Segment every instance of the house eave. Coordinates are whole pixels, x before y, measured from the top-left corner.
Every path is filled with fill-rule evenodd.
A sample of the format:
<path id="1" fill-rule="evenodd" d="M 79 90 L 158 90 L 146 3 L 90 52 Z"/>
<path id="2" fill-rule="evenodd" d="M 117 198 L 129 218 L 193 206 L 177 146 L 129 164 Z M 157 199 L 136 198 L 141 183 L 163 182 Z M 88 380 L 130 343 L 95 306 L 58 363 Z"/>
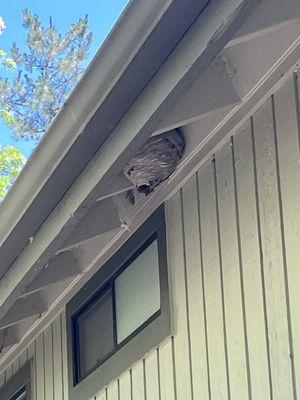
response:
<path id="1" fill-rule="evenodd" d="M 147 198 L 139 199 L 136 207 L 132 207 L 129 226 L 114 228 L 110 221 L 109 241 L 102 248 L 96 236 L 96 253 L 83 263 L 84 267 L 76 278 L 63 290 L 44 315 L 28 330 L 22 340 L 23 347 L 63 308 L 66 301 L 90 278 L 156 207 L 170 197 L 212 153 L 250 114 L 271 91 L 299 58 L 299 25 L 290 27 L 282 46 L 283 55 L 274 63 L 272 50 L 268 69 L 265 75 L 259 75 L 260 80 L 256 83 L 255 79 L 247 88 L 235 83 L 235 73 L 229 68 L 231 60 L 239 61 L 239 55 L 247 53 L 244 46 L 239 50 L 239 44 L 246 45 L 246 40 L 237 38 L 239 34 L 238 30 L 245 20 L 249 20 L 250 11 L 261 1 L 248 1 L 228 0 L 226 4 L 212 1 L 185 35 L 159 69 L 143 88 L 127 110 L 107 135 L 100 148 L 88 159 L 88 163 L 79 174 L 54 209 L 44 215 L 45 220 L 34 236 L 32 241 L 23 249 L 6 274 L 0 281 L 0 320 L 15 301 L 26 292 L 25 288 L 46 264 L 66 251 L 76 251 L 83 247 L 88 253 L 92 247 L 88 242 L 79 243 L 79 249 L 72 247 L 74 241 L 85 240 L 87 231 L 82 231 L 78 238 L 73 233 L 74 228 L 82 227 L 79 222 L 85 221 L 87 212 L 93 205 L 112 201 L 110 193 L 119 193 L 112 187 L 107 191 L 109 185 L 121 176 L 120 172 L 126 162 L 147 139 L 150 135 L 166 130 L 175 123 L 183 128 L 189 136 L 188 149 L 177 171 L 167 183 L 158 188 L 154 195 Z M 189 112 L 179 123 L 175 105 L 184 106 L 185 96 L 191 96 L 187 105 L 198 99 L 192 88 L 201 88 L 205 101 L 214 97 L 207 97 L 205 93 L 215 91 L 202 84 L 208 76 L 207 71 L 210 75 L 209 82 L 223 74 L 231 80 L 233 85 L 225 85 L 222 93 L 218 78 L 214 87 L 228 100 L 228 91 L 233 87 L 233 96 L 228 107 L 219 109 L 221 102 L 215 103 L 215 110 L 195 119 Z M 96 207 L 98 220 L 105 225 L 106 208 L 100 209 Z M 0 365 L 12 359 L 17 349 L 12 349 L 0 360 Z M 240 82 L 248 82 L 247 78 L 252 72 L 251 68 L 243 68 L 244 74 L 240 75 Z M 206 120 L 214 120 L 215 124 L 205 133 Z M 273 40 L 274 49 L 279 48 L 276 32 L 271 28 L 275 33 Z M 245 97 L 235 100 L 235 93 L 248 93 Z M 249 50 L 256 48 L 257 43 L 249 41 Z M 237 45 L 225 47 L 233 37 Z M 85 138 L 88 131 L 84 131 L 77 139 Z M 103 109 L 98 107 L 98 114 L 103 116 Z M 97 232 L 93 232 L 90 238 L 92 242 Z M 105 231 L 107 227 L 103 226 L 98 233 Z M 122 180 L 118 181 L 126 188 L 126 184 Z M 44 187 L 50 186 L 46 179 Z M 63 156 L 63 160 L 68 157 L 68 152 Z M 246 65 L 243 57 L 241 65 Z M 254 38 L 251 32 L 248 38 Z M 218 115 L 222 116 L 219 124 Z M 118 87 L 118 81 L 113 89 Z M 68 241 L 71 236 L 74 240 Z"/>
<path id="2" fill-rule="evenodd" d="M 24 288 L 43 265 L 47 263 L 49 256 L 57 251 L 61 242 L 81 216 L 84 210 L 95 198 L 94 189 L 109 179 L 135 151 L 156 128 L 162 114 L 172 107 L 178 95 L 188 88 L 201 71 L 204 71 L 212 60 L 226 44 L 248 16 L 253 7 L 258 4 L 259 0 L 247 1 L 232 0 L 222 4 L 214 1 L 198 19 L 160 70 L 155 76 L 134 105 L 94 156 L 68 192 L 48 217 L 46 221 L 36 234 L 33 241 L 27 245 L 8 271 L 2 278 L 0 284 L 0 316 L 5 315 L 15 298 L 21 295 Z M 88 82 L 93 83 L 95 79 L 93 68 L 97 69 L 100 58 L 95 60 L 96 66 L 90 69 L 64 109 L 52 124 L 42 144 L 3 207 L 6 212 L 11 213 L 6 208 L 12 207 L 9 200 L 14 193 L 26 184 L 24 177 L 30 176 L 31 182 L 30 189 L 34 192 L 34 175 L 39 171 L 33 171 L 33 164 L 37 168 L 37 160 L 41 159 L 45 153 L 46 147 L 51 149 L 51 153 L 53 157 L 57 146 L 52 140 L 52 130 L 57 132 L 59 124 L 67 123 L 69 129 L 62 130 L 71 136 L 68 113 L 73 102 L 80 102 L 79 90 Z M 41 184 L 44 180 L 40 178 L 36 180 Z M 9 229 L 4 222 L 1 227 L 5 226 Z"/>
<path id="3" fill-rule="evenodd" d="M 157 0 L 149 2 L 133 1 L 128 5 L 115 27 L 102 46 L 87 70 L 64 106 L 50 125 L 44 137 L 0 207 L 0 246 L 2 246 L 19 224 L 25 224 L 22 220 L 35 200 L 39 198 L 42 191 L 46 186 L 54 199 L 48 209 L 43 210 L 44 214 L 51 212 L 63 195 L 62 191 L 57 190 L 57 199 L 54 200 L 56 193 L 51 187 L 56 185 L 65 186 L 65 192 L 68 188 L 67 181 L 59 182 L 55 173 L 62 162 L 70 152 L 77 153 L 75 158 L 79 159 L 84 148 L 84 143 L 83 139 L 78 147 L 73 149 L 82 134 L 86 135 L 85 129 L 95 113 L 105 102 L 111 94 L 119 91 L 118 96 L 123 96 L 121 82 L 131 64 L 141 57 L 142 49 L 148 45 L 151 34 L 158 29 L 162 19 L 168 17 L 172 8 L 176 8 L 180 2 L 172 0 Z M 153 67 L 153 71 L 149 70 L 143 78 L 143 82 L 134 86 L 131 93 L 123 103 L 129 105 L 138 96 L 143 87 L 155 72 Z M 69 186 L 79 174 L 84 165 L 80 166 L 74 163 L 68 170 L 64 167 L 66 177 L 71 174 Z M 31 237 L 45 218 L 43 214 L 30 233 L 26 232 L 27 236 Z M 178 30 L 178 41 L 186 28 L 178 27 L 173 28 Z M 119 106 L 113 104 L 117 111 L 119 120 L 126 109 L 118 111 Z M 200 9 L 207 1 L 202 1 L 196 6 Z M 171 49 L 164 49 L 162 56 L 166 55 Z M 14 243 L 20 242 L 20 237 L 14 237 Z M 160 45 L 158 41 L 155 48 L 158 54 Z M 101 130 L 99 135 L 105 140 L 105 135 Z M 165 60 L 157 60 L 158 66 Z M 40 204 L 45 203 L 42 198 L 38 200 Z M 110 121 L 112 125 L 108 131 L 113 129 L 113 121 Z M 94 154 L 87 154 L 87 160 Z M 134 67 L 130 72 L 134 77 Z M 0 277 L 4 274 L 0 267 Z M 37 215 L 37 209 L 32 215 Z M 198 2 L 191 0 L 194 5 Z M 171 15 L 168 22 L 172 22 Z"/>
<path id="4" fill-rule="evenodd" d="M 176 15 L 182 14 L 183 3 L 177 0 L 157 0 L 149 2 L 132 1 L 124 12 L 116 26 L 103 45 L 64 106 L 50 125 L 44 137 L 0 207 L 0 279 L 25 246 L 28 238 L 33 237 L 46 218 L 53 210 L 82 171 L 88 161 L 96 152 L 153 76 L 177 43 L 208 1 L 188 0 L 189 11 L 179 24 Z M 164 40 L 158 41 L 159 34 L 165 36 Z M 171 26 L 173 30 L 168 36 L 167 28 Z M 143 66 L 144 61 L 147 66 Z"/>

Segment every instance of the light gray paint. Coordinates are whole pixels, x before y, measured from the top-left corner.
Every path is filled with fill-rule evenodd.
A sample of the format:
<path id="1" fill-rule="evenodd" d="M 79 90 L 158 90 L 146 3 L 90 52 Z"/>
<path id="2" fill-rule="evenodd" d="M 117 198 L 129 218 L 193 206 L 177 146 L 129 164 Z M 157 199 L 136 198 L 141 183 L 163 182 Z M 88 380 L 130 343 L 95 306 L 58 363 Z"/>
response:
<path id="1" fill-rule="evenodd" d="M 52 124 L 36 152 L 30 160 L 4 202 L 0 210 L 2 234 L 0 252 L 1 263 L 0 268 L 0 276 L 2 276 L 26 245 L 29 237 L 33 237 L 48 215 L 56 206 L 84 168 L 132 105 L 146 85 L 150 81 L 202 10 L 208 0 L 188 0 L 184 2 L 177 0 L 155 0 L 147 3 L 146 7 L 141 0 L 131 1 L 123 17 L 95 58 L 79 85 Z M 30 191 L 28 191 L 28 180 L 24 181 L 30 170 Z M 21 188 L 15 193 L 16 187 Z M 15 215 L 11 220 L 10 215 Z M 15 199 L 21 199 L 20 203 Z"/>
<path id="2" fill-rule="evenodd" d="M 238 130 L 215 154 L 167 203 L 167 230 L 170 280 L 171 284 L 174 336 L 151 351 L 90 400 L 133 400 L 158 399 L 168 400 L 183 399 L 248 399 L 270 399 L 295 399 L 300 397 L 300 378 L 299 259 L 300 225 L 299 84 L 298 74 L 293 74 Z M 1 376 L 2 383 L 9 379 L 27 359 L 33 356 L 35 361 L 34 390 L 38 400 L 68 400 L 66 361 L 65 317 L 63 312 Z"/>
<path id="3" fill-rule="evenodd" d="M 77 225 L 73 231 L 70 236 L 62 245 L 59 251 L 69 249 L 89 239 L 114 230 L 120 227 L 121 223 L 118 214 L 117 210 L 113 202 L 112 198 L 106 198 L 108 199 L 101 200 L 94 203 L 87 212 L 84 219 Z"/>
<path id="4" fill-rule="evenodd" d="M 103 387 L 138 360 L 155 346 L 171 334 L 169 288 L 167 265 L 164 207 L 160 207 L 150 217 L 107 262 L 98 271 L 93 277 L 71 300 L 67 305 L 66 311 L 67 317 L 67 326 L 69 378 L 69 396 L 71 400 L 81 400 L 89 397 L 98 390 L 99 386 Z M 122 267 L 147 239 L 149 239 L 156 231 L 158 238 L 158 242 L 160 301 L 160 310 L 159 314 L 149 320 L 148 324 L 138 331 L 136 335 L 129 340 L 124 342 L 121 348 L 84 379 L 74 386 L 74 372 L 72 332 L 72 317 L 82 306 L 85 302 L 99 290 L 108 279 Z"/>
<path id="5" fill-rule="evenodd" d="M 159 125 L 157 131 L 160 132 L 167 131 L 180 126 L 187 124 L 213 110 L 238 103 L 241 99 L 234 84 L 230 70 L 226 63 L 226 57 L 221 57 L 214 61 L 208 70 L 196 80 L 192 86 L 183 96 L 179 98 L 177 103 L 169 113 L 166 113 Z"/>
<path id="6" fill-rule="evenodd" d="M 66 251 L 66 252 L 59 254 L 50 260 L 49 264 L 46 264 L 45 266 L 32 282 L 27 286 L 24 292 L 23 297 L 35 292 L 41 290 L 49 285 L 74 276 L 78 275 L 81 271 L 77 261 L 74 255 L 71 251 Z"/>
<path id="7" fill-rule="evenodd" d="M 143 5 L 140 1 L 133 1 L 125 14 L 121 17 L 120 22 L 109 36 L 101 48 L 94 61 L 85 74 L 70 97 L 62 112 L 56 117 L 39 147 L 34 153 L 23 170 L 16 184 L 12 188 L 1 205 L 0 216 L 2 222 L 0 241 L 2 245 L 26 211 L 45 183 L 59 164 L 99 106 L 106 98 L 114 86 L 138 52 L 172 1 L 155 0 Z M 31 181 L 30 188 L 27 181 Z M 127 43 L 126 48 L 123 43 Z"/>
<path id="8" fill-rule="evenodd" d="M 261 35 L 281 28 L 285 25 L 287 25 L 300 18 L 300 4 L 298 0 L 286 0 L 284 3 L 280 0 L 264 0 L 257 8 L 242 28 L 237 33 L 228 46 L 234 46 L 238 44 Z"/>
<path id="9" fill-rule="evenodd" d="M 21 321 L 25 320 L 32 317 L 36 317 L 40 316 L 42 312 L 44 312 L 47 308 L 44 300 L 38 291 L 37 293 L 33 293 L 23 298 L 18 299 L 8 313 L 4 316 L 0 322 L 0 329 L 2 329 L 16 324 Z"/>
<path id="10" fill-rule="evenodd" d="M 125 162 L 154 130 L 158 123 L 161 115 L 166 113 L 178 96 L 184 92 L 200 73 L 204 71 L 212 60 L 225 45 L 247 17 L 252 9 L 260 1 L 256 0 L 248 1 L 229 0 L 225 3 L 213 2 L 213 6 L 207 7 L 188 32 L 164 65 L 144 91 L 130 111 L 110 136 L 85 169 L 76 182 L 36 235 L 34 241 L 26 247 L 24 251 L 0 282 L 0 315 L 5 313 L 14 301 L 13 297 L 18 297 L 24 288 L 51 256 L 59 247 L 65 238 L 85 212 L 85 207 L 81 207 L 83 201 L 87 207 L 95 198 L 93 190 L 98 184 L 109 180 L 118 171 Z"/>
<path id="11" fill-rule="evenodd" d="M 0 392 L 0 398 L 4 400 L 9 400 L 20 390 L 26 386 L 26 395 L 25 400 L 32 400 L 31 391 L 31 387 L 32 383 L 31 379 L 32 373 L 32 363 L 30 359 L 24 366 L 20 367 L 18 371 L 1 387 Z"/>
<path id="12" fill-rule="evenodd" d="M 246 43 L 236 46 L 237 53 L 230 59 L 225 52 L 226 65 L 230 64 L 232 58 L 238 61 L 231 73 L 236 69 L 239 76 L 239 84 L 245 84 L 251 92 L 239 104 L 211 112 L 193 123 L 183 127 L 187 146 L 185 156 L 178 169 L 172 176 L 167 184 L 160 185 L 155 196 L 136 196 L 136 205 L 129 207 L 125 206 L 128 202 L 125 198 L 121 205 L 120 215 L 128 224 L 118 229 L 84 242 L 75 250 L 78 261 L 84 274 L 49 286 L 41 292 L 50 308 L 36 321 L 29 319 L 17 325 L 17 336 L 22 339 L 22 343 L 10 349 L 5 349 L 0 361 L 1 366 L 13 359 L 20 349 L 24 349 L 34 336 L 46 326 L 63 306 L 92 275 L 97 269 L 96 259 L 102 264 L 111 256 L 118 246 L 126 240 L 130 231 L 134 230 L 142 221 L 156 209 L 159 204 L 192 176 L 198 167 L 204 163 L 215 150 L 215 146 L 221 147 L 223 137 L 228 137 L 231 130 L 237 130 L 244 122 L 249 114 L 260 106 L 268 96 L 286 80 L 286 73 L 297 68 L 297 61 L 299 54 L 300 35 L 296 41 L 292 37 L 295 33 L 296 24 L 294 20 L 292 23 L 284 27 L 280 41 L 279 52 L 280 62 L 272 63 L 274 52 L 278 54 L 278 30 L 271 32 L 272 40 L 264 41 L 265 36 L 270 37 L 270 33 L 253 39 Z M 253 87 L 254 82 L 249 81 L 249 77 L 253 76 L 253 70 L 257 78 L 260 72 L 256 69 L 267 61 L 270 69 L 268 73 L 262 80 L 258 87 Z M 255 60 L 259 57 L 259 64 L 252 62 L 251 57 Z M 256 51 L 252 52 L 249 60 L 249 48 Z M 262 50 L 260 44 L 262 42 L 266 43 Z M 266 71 L 265 64 L 263 70 Z M 232 81 L 236 81 L 235 76 Z"/>
<path id="13" fill-rule="evenodd" d="M 160 286 L 158 258 L 158 250 L 157 241 L 154 241 L 150 246 L 143 251 L 140 255 L 115 281 L 116 322 L 117 338 L 118 343 L 122 342 L 126 338 L 153 315 L 160 310 Z"/>

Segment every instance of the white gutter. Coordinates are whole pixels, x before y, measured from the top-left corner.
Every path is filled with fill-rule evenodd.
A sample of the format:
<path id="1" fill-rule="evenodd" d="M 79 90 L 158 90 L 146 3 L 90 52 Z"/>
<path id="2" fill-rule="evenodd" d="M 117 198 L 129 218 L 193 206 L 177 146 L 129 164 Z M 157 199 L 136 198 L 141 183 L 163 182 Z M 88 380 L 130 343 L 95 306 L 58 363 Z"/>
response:
<path id="1" fill-rule="evenodd" d="M 166 10 L 174 0 L 154 0 L 148 1 L 136 0 L 130 2 L 112 31 L 107 38 L 66 103 L 51 124 L 41 142 L 25 166 L 19 177 L 0 206 L 0 248 L 11 233 L 42 188 L 78 137 L 95 112 L 108 95 L 150 34 Z"/>

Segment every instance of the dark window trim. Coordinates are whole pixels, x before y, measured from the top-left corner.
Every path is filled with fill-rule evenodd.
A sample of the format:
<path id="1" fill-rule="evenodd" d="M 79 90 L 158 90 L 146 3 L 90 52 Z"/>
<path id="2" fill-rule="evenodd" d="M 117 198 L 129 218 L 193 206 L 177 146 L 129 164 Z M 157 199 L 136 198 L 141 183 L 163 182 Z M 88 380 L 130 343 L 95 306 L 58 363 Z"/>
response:
<path id="1" fill-rule="evenodd" d="M 27 390 L 26 385 L 22 387 L 10 400 L 18 400 L 16 399 L 20 398 L 21 395 L 25 393 L 27 397 Z M 24 399 L 26 400 L 26 398 Z"/>
<path id="2" fill-rule="evenodd" d="M 21 395 L 23 390 L 26 389 L 26 395 L 25 400 L 31 400 L 31 377 L 32 363 L 33 362 L 29 361 L 14 374 L 8 381 L 8 382 L 3 385 L 0 390 L 0 399 L 7 400 L 12 400 L 17 399 Z"/>
<path id="3" fill-rule="evenodd" d="M 138 248 L 133 255 L 120 266 L 117 270 L 88 301 L 84 303 L 80 309 L 72 317 L 73 341 L 74 363 L 74 379 L 76 384 L 80 383 L 84 379 L 100 366 L 115 353 L 117 352 L 144 329 L 148 325 L 161 314 L 161 308 L 153 314 L 128 336 L 119 343 L 117 343 L 116 315 L 115 300 L 115 281 L 144 251 L 149 246 L 155 241 L 159 239 L 156 231 Z M 93 367 L 87 371 L 85 375 L 82 375 L 80 369 L 80 351 L 78 327 L 78 320 L 89 312 L 94 305 L 109 291 L 111 291 L 113 307 L 113 317 L 114 349 L 107 354 Z"/>
<path id="4" fill-rule="evenodd" d="M 68 354 L 69 372 L 69 394 L 71 400 L 78 400 L 84 398 L 89 398 L 118 376 L 132 364 L 140 359 L 149 351 L 171 334 L 167 264 L 167 258 L 166 239 L 164 206 L 160 206 L 126 242 L 98 271 L 70 301 L 67 305 L 66 311 L 67 321 Z M 73 332 L 74 316 L 87 309 L 87 304 L 97 298 L 109 285 L 114 290 L 112 283 L 131 263 L 134 259 L 138 257 L 145 248 L 152 243 L 157 238 L 158 248 L 159 266 L 161 299 L 160 300 L 161 308 L 138 328 L 119 344 L 117 350 L 109 354 L 93 371 L 76 383 L 76 365 L 74 358 L 74 349 Z"/>

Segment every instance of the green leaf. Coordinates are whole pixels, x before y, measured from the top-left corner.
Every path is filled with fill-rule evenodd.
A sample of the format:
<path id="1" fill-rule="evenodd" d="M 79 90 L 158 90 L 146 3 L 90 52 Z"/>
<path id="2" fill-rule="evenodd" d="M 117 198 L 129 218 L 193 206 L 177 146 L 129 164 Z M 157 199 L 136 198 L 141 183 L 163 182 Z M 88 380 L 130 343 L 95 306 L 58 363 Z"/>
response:
<path id="1" fill-rule="evenodd" d="M 2 119 L 7 126 L 12 126 L 14 123 L 14 119 L 13 115 L 8 112 L 4 110 L 3 109 L 0 113 Z"/>
<path id="2" fill-rule="evenodd" d="M 19 150 L 12 146 L 0 147 L 0 201 L 3 200 L 7 192 L 12 185 L 19 174 L 24 165 L 26 161 L 25 157 L 23 155 Z"/>

